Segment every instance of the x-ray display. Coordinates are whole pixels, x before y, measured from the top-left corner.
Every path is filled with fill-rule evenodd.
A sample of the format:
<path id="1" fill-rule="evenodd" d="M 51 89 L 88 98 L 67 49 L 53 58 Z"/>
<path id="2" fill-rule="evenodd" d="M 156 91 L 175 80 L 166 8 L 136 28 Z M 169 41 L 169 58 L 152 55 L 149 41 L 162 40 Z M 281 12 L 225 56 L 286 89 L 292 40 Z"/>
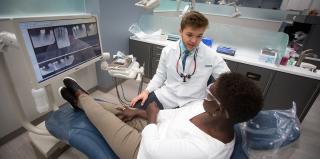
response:
<path id="1" fill-rule="evenodd" d="M 98 30 L 96 21 L 91 19 L 82 19 L 80 20 L 76 19 L 74 20 L 60 20 L 54 21 L 32 22 L 21 23 L 20 28 L 23 34 L 24 40 L 35 71 L 38 82 L 41 82 L 63 72 L 101 55 L 101 51 Z"/>

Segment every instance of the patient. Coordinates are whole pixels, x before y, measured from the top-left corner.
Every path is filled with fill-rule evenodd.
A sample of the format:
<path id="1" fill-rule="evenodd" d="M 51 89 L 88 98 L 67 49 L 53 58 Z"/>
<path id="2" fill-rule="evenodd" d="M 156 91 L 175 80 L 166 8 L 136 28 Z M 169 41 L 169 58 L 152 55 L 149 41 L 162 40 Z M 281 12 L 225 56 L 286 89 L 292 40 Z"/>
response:
<path id="1" fill-rule="evenodd" d="M 64 79 L 64 83 L 67 88 L 62 88 L 60 92 L 62 96 L 76 108 L 84 110 L 89 119 L 101 133 L 112 149 L 120 158 L 127 159 L 139 158 L 140 159 L 188 158 L 192 159 L 209 158 L 230 158 L 232 153 L 235 141 L 233 125 L 245 121 L 254 117 L 262 109 L 262 95 L 260 89 L 251 81 L 242 75 L 235 73 L 223 73 L 215 83 L 208 86 L 206 99 L 189 103 L 189 106 L 176 109 L 159 110 L 154 101 L 149 105 L 146 110 L 123 108 L 120 109 L 110 108 L 111 111 L 104 109 L 101 105 L 97 103 L 73 80 L 68 78 Z M 124 111 L 137 114 L 135 118 L 126 122 L 122 121 L 119 117 L 123 119 L 126 117 Z M 148 125 L 144 125 L 136 121 L 146 121 L 142 119 L 148 120 Z"/>

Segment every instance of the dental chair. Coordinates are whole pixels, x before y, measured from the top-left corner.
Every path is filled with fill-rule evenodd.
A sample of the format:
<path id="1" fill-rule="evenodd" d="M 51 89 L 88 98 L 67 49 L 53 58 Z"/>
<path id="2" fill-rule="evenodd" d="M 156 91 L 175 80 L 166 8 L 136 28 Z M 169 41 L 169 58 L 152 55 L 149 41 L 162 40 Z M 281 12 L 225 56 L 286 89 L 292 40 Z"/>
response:
<path id="1" fill-rule="evenodd" d="M 286 110 L 264 110 L 258 113 L 256 117 L 247 122 L 235 125 L 236 139 L 235 147 L 231 159 L 248 159 L 255 150 L 263 151 L 261 150 L 272 150 L 268 155 L 275 155 L 274 152 L 278 152 L 279 149 L 295 141 L 300 136 L 300 126 L 298 118 L 296 116 L 295 104 L 292 109 Z M 101 134 L 88 119 L 83 111 L 74 110 L 70 105 L 67 104 L 60 107 L 60 109 L 49 114 L 45 124 L 49 132 L 54 136 L 80 151 L 91 159 L 118 159 L 117 155 L 112 150 Z"/>

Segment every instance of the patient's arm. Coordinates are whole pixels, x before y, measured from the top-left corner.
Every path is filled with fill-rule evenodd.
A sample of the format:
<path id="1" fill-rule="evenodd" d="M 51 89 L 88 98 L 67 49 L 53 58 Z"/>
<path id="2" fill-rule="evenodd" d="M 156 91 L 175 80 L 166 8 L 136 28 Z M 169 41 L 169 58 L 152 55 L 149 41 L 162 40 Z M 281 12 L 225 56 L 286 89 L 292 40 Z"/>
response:
<path id="1" fill-rule="evenodd" d="M 147 117 L 148 123 L 152 123 L 155 124 L 157 120 L 158 112 L 159 114 L 159 109 L 156 103 L 155 102 L 151 102 L 153 103 L 150 103 L 146 110 Z"/>
<path id="2" fill-rule="evenodd" d="M 127 107 L 123 108 L 124 107 L 118 107 L 119 113 L 118 111 L 115 115 L 119 117 L 121 120 L 125 122 L 128 121 L 132 120 L 135 117 L 139 117 L 143 119 L 146 119 L 147 121 L 147 114 L 145 110 L 139 109 L 132 109 Z"/>
<path id="3" fill-rule="evenodd" d="M 147 120 L 147 112 L 145 110 L 141 109 L 136 109 L 135 112 L 136 112 L 136 116 Z"/>
<path id="4" fill-rule="evenodd" d="M 152 102 L 147 108 L 146 110 L 140 109 L 134 109 L 127 107 L 118 107 L 119 112 L 115 113 L 115 115 L 119 117 L 122 121 L 126 122 L 131 120 L 135 117 L 140 117 L 140 118 L 148 120 L 149 123 L 156 123 L 159 110 L 159 109 L 155 102 Z"/>

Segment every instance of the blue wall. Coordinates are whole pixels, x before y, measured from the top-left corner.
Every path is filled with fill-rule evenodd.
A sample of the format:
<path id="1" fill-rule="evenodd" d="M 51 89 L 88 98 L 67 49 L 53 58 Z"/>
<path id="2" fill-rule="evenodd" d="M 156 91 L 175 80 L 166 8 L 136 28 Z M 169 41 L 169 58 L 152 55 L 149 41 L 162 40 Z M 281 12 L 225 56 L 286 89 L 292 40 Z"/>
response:
<path id="1" fill-rule="evenodd" d="M 129 38 L 132 34 L 127 30 L 133 23 L 137 22 L 140 16 L 146 14 L 152 14 L 152 12 L 143 10 L 145 9 L 136 6 L 133 4 L 137 1 L 131 0 L 100 0 L 99 8 L 100 12 L 100 29 L 102 37 L 103 52 L 109 52 L 112 54 L 116 54 L 117 51 L 121 51 L 127 54 L 129 53 Z M 100 61 L 97 64 L 97 69 L 98 85 L 100 89 L 105 90 L 112 88 L 114 84 L 111 78 L 108 73 L 100 69 Z M 87 0 L 89 2 L 93 0 Z M 94 7 L 90 8 L 93 9 Z"/>

